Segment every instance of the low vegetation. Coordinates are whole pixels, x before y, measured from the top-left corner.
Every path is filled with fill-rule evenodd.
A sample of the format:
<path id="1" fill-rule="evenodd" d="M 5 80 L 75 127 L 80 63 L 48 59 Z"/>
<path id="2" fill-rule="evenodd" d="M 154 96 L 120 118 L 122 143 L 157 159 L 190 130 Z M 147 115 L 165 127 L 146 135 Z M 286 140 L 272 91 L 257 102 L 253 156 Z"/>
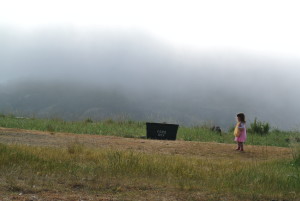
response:
<path id="1" fill-rule="evenodd" d="M 0 127 L 16 128 L 54 132 L 65 132 L 81 134 L 110 135 L 131 138 L 140 138 L 146 136 L 146 126 L 145 122 L 123 121 L 115 121 L 110 119 L 103 121 L 95 122 L 91 119 L 87 119 L 83 121 L 73 122 L 69 122 L 58 119 L 47 119 L 25 118 L 17 118 L 12 115 L 2 115 L 0 117 Z M 291 141 L 300 141 L 300 133 L 297 131 L 281 131 L 277 129 L 270 130 L 269 124 L 256 121 L 250 125 L 248 131 L 248 137 L 247 144 L 254 145 L 289 147 Z M 220 133 L 212 131 L 208 126 L 202 125 L 200 126 L 188 127 L 180 126 L 178 132 L 177 139 L 181 140 L 190 141 L 212 142 L 225 143 L 234 143 L 233 136 L 231 131 Z M 257 128 L 263 128 L 263 135 Z"/>
<path id="2" fill-rule="evenodd" d="M 146 192 L 150 191 L 154 193 L 158 190 L 174 192 L 188 192 L 188 200 L 197 200 L 202 193 L 211 200 L 229 199 L 234 200 L 296 200 L 300 195 L 300 188 L 299 165 L 288 160 L 266 161 L 258 161 L 254 162 L 229 159 L 218 160 L 172 155 L 148 154 L 139 152 L 89 148 L 81 144 L 74 142 L 65 148 L 35 147 L 20 145 L 8 145 L 0 144 L 0 188 L 10 192 L 35 193 L 45 191 L 65 192 L 76 191 L 83 191 L 93 193 L 97 192 L 116 194 L 120 199 L 123 197 L 135 199 L 136 193 L 128 195 L 128 191 Z"/>
<path id="3" fill-rule="evenodd" d="M 256 133 L 262 135 L 267 135 L 269 133 L 270 127 L 269 123 L 267 122 L 262 122 L 258 120 L 256 119 L 258 118 L 255 118 L 253 123 L 250 124 L 250 126 L 249 131 L 253 133 Z"/>
<path id="4" fill-rule="evenodd" d="M 36 194 L 43 192 L 71 193 L 75 192 L 86 193 L 93 195 L 99 194 L 106 195 L 113 195 L 118 200 L 143 200 L 144 196 L 148 196 L 149 200 L 164 196 L 168 199 L 173 193 L 181 200 L 296 200 L 300 198 L 300 157 L 299 132 L 291 132 L 275 130 L 270 130 L 264 134 L 252 132 L 254 128 L 250 126 L 247 144 L 291 147 L 292 158 L 257 160 L 243 160 L 228 157 L 220 158 L 209 157 L 203 158 L 191 156 L 173 154 L 145 153 L 137 151 L 119 150 L 115 148 L 92 148 L 75 141 L 61 147 L 41 147 L 37 146 L 0 144 L 0 193 L 11 194 Z M 122 121 L 107 120 L 95 123 L 91 118 L 81 122 L 68 122 L 58 119 L 17 118 L 12 115 L 0 115 L 0 127 L 28 129 L 46 131 L 51 133 L 60 132 L 118 136 L 130 138 L 138 138 L 146 136 L 146 126 L 144 122 Z M 233 136 L 231 132 L 225 133 L 214 132 L 208 127 L 203 126 L 187 127 L 181 126 L 178 132 L 178 139 L 188 141 L 194 141 L 228 143 L 233 143 Z M 155 195 L 159 192 L 163 194 Z"/>

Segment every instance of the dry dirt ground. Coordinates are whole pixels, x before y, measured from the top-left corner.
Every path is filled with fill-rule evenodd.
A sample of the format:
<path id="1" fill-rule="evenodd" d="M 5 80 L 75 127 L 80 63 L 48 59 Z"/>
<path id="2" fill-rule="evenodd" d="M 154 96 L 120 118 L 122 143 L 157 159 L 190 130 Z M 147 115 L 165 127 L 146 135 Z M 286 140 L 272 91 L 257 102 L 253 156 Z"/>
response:
<path id="1" fill-rule="evenodd" d="M 189 156 L 208 159 L 212 159 L 225 158 L 237 160 L 256 160 L 256 161 L 277 159 L 286 158 L 292 158 L 291 150 L 288 148 L 245 145 L 245 152 L 243 153 L 235 151 L 235 144 L 210 143 L 183 141 L 165 141 L 129 138 L 125 138 L 109 136 L 91 135 L 86 134 L 56 133 L 8 128 L 0 128 L 0 143 L 11 144 L 22 144 L 34 146 L 47 146 L 66 147 L 69 143 L 76 142 L 84 144 L 85 146 L 99 148 L 111 148 L 121 150 L 127 150 L 138 151 L 148 153 L 152 153 Z M 0 190 L 0 200 L 82 200 L 116 200 L 113 195 L 105 195 L 105 197 L 101 197 L 101 195 L 93 195 L 93 196 L 82 193 L 70 192 L 63 195 L 57 192 L 42 192 L 39 194 L 29 195 L 31 194 L 23 195 L 8 195 L 1 199 L 1 195 L 6 194 Z M 171 197 L 175 195 L 167 195 L 168 192 L 164 192 L 160 190 L 157 191 L 158 194 L 162 193 L 163 194 L 160 200 L 167 200 L 163 197 L 173 198 Z M 206 200 L 208 195 L 203 194 L 198 196 L 196 200 Z M 151 199 L 151 193 L 140 200 L 157 200 L 155 199 Z M 166 199 L 169 200 L 182 200 L 175 196 L 174 199 Z"/>
<path id="2" fill-rule="evenodd" d="M 175 141 L 164 141 L 143 139 L 131 138 L 126 138 L 110 136 L 90 135 L 86 134 L 56 133 L 28 130 L 5 128 L 0 128 L 0 143 L 13 144 L 22 144 L 36 146 L 51 146 L 64 147 L 73 142 L 78 142 L 84 144 L 85 146 L 99 148 L 111 148 L 121 150 L 130 150 L 148 153 L 171 154 L 185 155 L 203 158 L 225 158 L 232 159 L 232 158 L 244 160 L 264 160 L 284 158 L 292 158 L 291 151 L 289 148 L 263 146 L 257 146 L 245 145 L 245 152 L 242 153 L 235 151 L 235 145 L 231 144 L 199 142 L 183 141 L 179 140 Z"/>

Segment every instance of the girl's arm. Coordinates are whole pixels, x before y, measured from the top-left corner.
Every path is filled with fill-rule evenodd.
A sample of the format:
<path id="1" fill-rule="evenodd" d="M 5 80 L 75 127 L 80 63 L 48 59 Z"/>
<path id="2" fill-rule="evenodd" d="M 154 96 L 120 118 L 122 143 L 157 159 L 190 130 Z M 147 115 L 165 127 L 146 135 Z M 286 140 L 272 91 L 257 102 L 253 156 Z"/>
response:
<path id="1" fill-rule="evenodd" d="M 245 125 L 241 123 L 238 124 L 238 129 L 240 132 L 244 131 L 245 127 Z"/>

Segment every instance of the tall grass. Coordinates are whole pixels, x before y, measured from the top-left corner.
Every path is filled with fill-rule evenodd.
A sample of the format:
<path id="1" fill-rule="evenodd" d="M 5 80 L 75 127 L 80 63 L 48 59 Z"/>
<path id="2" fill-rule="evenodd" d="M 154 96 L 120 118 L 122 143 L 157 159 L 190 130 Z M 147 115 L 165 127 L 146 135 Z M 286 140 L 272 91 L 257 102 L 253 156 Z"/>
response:
<path id="1" fill-rule="evenodd" d="M 114 121 L 109 119 L 101 122 L 93 122 L 90 118 L 84 121 L 74 122 L 69 122 L 58 119 L 54 119 L 16 118 L 13 116 L 0 115 L 0 127 L 15 128 L 38 130 L 53 132 L 67 132 L 81 134 L 86 134 L 105 135 L 135 138 L 146 137 L 146 126 L 145 122 L 123 121 Z M 178 132 L 177 139 L 181 140 L 190 141 L 215 142 L 224 143 L 234 143 L 233 136 L 231 132 L 221 134 L 212 131 L 208 128 L 204 126 L 186 127 L 180 125 Z M 300 133 L 295 131 L 286 131 L 272 130 L 266 136 L 248 132 L 248 139 L 246 144 L 257 145 L 279 146 L 284 147 L 289 147 L 291 139 L 295 138 L 300 139 Z"/>
<path id="2" fill-rule="evenodd" d="M 94 123 L 90 120 L 81 121 L 75 122 L 70 122 L 64 121 L 60 119 L 47 119 L 25 118 L 19 118 L 4 116 L 6 117 L 0 117 L 0 127 L 15 128 L 46 131 L 53 132 L 66 132 L 82 134 L 92 134 L 107 135 L 127 137 L 138 137 L 145 134 L 145 125 L 143 122 L 123 121 L 114 121 L 109 119 L 104 121 Z"/>
<path id="3" fill-rule="evenodd" d="M 291 146 L 290 144 L 292 151 L 292 153 L 294 161 L 294 165 L 298 168 L 299 168 L 299 177 L 300 175 L 300 144 L 297 142 L 298 141 L 292 138 L 291 141 Z"/>
<path id="4" fill-rule="evenodd" d="M 169 155 L 147 154 L 138 152 L 124 151 L 105 149 L 90 149 L 76 142 L 65 148 L 35 147 L 16 145 L 6 145 L 0 144 L 0 189 L 4 189 L 15 192 L 24 192 L 57 191 L 61 192 L 66 191 L 71 191 L 76 189 L 93 192 L 106 191 L 121 193 L 129 189 L 147 190 L 150 189 L 175 189 L 192 192 L 199 191 L 205 191 L 216 195 L 230 195 L 235 200 L 239 200 L 257 198 L 257 200 L 280 199 L 293 200 L 300 195 L 300 177 L 290 177 L 296 174 L 297 169 L 287 161 L 270 161 L 259 162 L 254 164 L 248 161 L 230 160 L 226 159 L 222 160 L 203 159 L 188 157 Z"/>

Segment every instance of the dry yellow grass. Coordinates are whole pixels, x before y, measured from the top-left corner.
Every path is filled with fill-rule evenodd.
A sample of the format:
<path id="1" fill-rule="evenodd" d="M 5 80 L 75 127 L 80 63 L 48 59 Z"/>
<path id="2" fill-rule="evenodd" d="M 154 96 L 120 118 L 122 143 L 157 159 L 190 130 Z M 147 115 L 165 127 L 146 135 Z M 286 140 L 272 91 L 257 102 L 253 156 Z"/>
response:
<path id="1" fill-rule="evenodd" d="M 209 159 L 227 158 L 231 160 L 259 160 L 282 159 L 292 159 L 292 153 L 290 148 L 277 147 L 271 146 L 259 146 L 245 145 L 245 152 L 243 153 L 235 151 L 235 145 L 231 144 L 215 143 L 184 141 L 176 140 L 178 141 L 165 141 L 118 137 L 112 136 L 106 136 L 82 134 L 62 133 L 56 133 L 30 130 L 3 128 L 0 127 L 0 142 L 12 144 L 21 144 L 39 146 L 53 146 L 62 147 L 66 146 L 71 142 L 78 142 L 88 147 L 99 148 L 109 148 L 121 150 L 129 150 L 138 151 L 146 153 L 155 153 L 177 155 L 183 155 L 192 156 L 200 158 L 211 158 Z"/>

